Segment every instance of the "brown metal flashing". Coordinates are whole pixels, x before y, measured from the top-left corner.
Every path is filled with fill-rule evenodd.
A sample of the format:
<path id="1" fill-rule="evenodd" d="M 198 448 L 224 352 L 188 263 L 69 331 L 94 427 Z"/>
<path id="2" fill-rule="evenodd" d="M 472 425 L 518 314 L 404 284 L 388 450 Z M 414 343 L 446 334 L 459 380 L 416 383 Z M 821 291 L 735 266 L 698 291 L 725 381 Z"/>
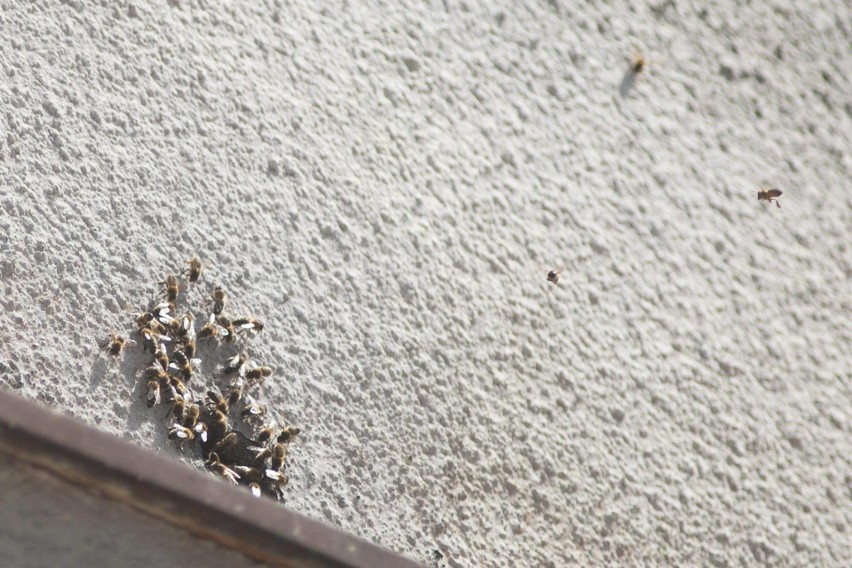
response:
<path id="1" fill-rule="evenodd" d="M 176 460 L 157 455 L 91 427 L 76 419 L 53 412 L 10 393 L 0 391 L 0 452 L 49 471 L 66 480 L 121 502 L 218 544 L 270 565 L 291 568 L 416 568 L 421 565 L 400 555 L 289 510 L 266 498 L 259 499 L 208 474 L 191 468 Z"/>

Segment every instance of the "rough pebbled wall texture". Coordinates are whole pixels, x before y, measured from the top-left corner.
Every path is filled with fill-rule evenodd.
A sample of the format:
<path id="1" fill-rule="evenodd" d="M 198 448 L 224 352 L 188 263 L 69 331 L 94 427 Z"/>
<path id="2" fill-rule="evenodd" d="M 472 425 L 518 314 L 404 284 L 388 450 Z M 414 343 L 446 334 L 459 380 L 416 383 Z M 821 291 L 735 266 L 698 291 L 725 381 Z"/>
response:
<path id="1" fill-rule="evenodd" d="M 136 372 L 146 361 L 135 349 L 120 362 L 105 361 L 96 344 L 111 330 L 129 330 L 127 307 L 143 306 L 161 278 L 197 250 L 212 266 L 185 301 L 195 306 L 214 283 L 226 287 L 238 312 L 252 312 L 267 322 L 252 347 L 255 360 L 277 370 L 259 395 L 280 419 L 305 428 L 291 452 L 287 506 L 423 561 L 441 566 L 689 565 L 848 566 L 852 563 L 852 289 L 851 282 L 852 14 L 844 2 L 661 2 L 645 9 L 626 2 L 431 2 L 187 1 L 0 1 L 0 303 L 0 384 L 144 446 L 201 465 L 197 455 L 166 440 L 165 408 L 148 411 Z M 755 200 L 762 182 L 783 188 L 782 209 Z M 628 60 L 638 49 L 650 65 L 634 82 L 625 76 Z M 549 267 L 565 269 L 558 287 L 543 276 Z M 213 349 L 207 346 L 204 371 L 214 369 Z"/>

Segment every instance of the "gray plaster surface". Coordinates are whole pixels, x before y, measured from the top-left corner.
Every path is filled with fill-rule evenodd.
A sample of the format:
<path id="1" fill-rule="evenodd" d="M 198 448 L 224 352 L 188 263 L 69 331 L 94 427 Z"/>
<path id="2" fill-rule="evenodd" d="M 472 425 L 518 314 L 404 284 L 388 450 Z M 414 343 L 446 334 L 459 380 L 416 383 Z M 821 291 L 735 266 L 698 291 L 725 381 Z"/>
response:
<path id="1" fill-rule="evenodd" d="M 147 361 L 136 348 L 119 362 L 107 361 L 97 346 L 111 330 L 129 331 L 131 310 L 143 306 L 163 277 L 196 251 L 211 264 L 198 286 L 180 297 L 195 310 L 215 283 L 229 291 L 233 312 L 257 314 L 267 325 L 250 346 L 254 360 L 277 369 L 258 394 L 278 421 L 298 424 L 305 431 L 291 449 L 287 506 L 427 563 L 450 566 L 681 565 L 849 566 L 852 562 L 852 327 L 850 323 L 852 119 L 852 14 L 844 2 L 660 3 L 644 8 L 625 2 L 80 2 L 5 1 L 0 2 L 0 384 L 136 443 L 200 466 L 198 454 L 167 441 L 166 409 L 147 410 L 137 372 Z M 761 183 L 783 188 L 782 208 L 755 199 Z M 625 75 L 629 58 L 640 50 L 650 66 L 634 80 Z M 217 352 L 207 345 L 203 372 L 212 374 Z M 564 270 L 557 287 L 543 278 L 550 267 Z"/>

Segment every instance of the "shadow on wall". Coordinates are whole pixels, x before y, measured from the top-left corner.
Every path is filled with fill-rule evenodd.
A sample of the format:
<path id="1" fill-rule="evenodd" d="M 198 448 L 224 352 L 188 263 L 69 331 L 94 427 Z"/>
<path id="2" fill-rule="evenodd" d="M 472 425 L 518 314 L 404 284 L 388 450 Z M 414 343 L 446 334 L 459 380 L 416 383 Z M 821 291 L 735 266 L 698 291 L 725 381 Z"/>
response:
<path id="1" fill-rule="evenodd" d="M 637 74 L 631 70 L 629 68 L 625 73 L 619 87 L 619 91 L 622 96 L 627 96 L 634 86 L 636 81 Z"/>

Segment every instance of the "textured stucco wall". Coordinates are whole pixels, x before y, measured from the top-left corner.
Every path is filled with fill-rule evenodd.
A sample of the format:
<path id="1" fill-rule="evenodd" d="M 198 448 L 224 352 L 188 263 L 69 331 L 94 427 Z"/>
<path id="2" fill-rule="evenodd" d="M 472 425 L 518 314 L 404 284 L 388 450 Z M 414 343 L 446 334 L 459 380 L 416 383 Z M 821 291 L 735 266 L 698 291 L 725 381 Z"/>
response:
<path id="1" fill-rule="evenodd" d="M 136 2 L 38 2 L 0 1 L 0 303 L 0 384 L 144 446 L 200 464 L 166 440 L 165 409 L 147 410 L 135 372 L 146 362 L 135 350 L 117 365 L 102 358 L 96 343 L 110 330 L 128 330 L 127 307 L 142 306 L 160 278 L 197 250 L 212 266 L 187 301 L 195 306 L 216 282 L 228 289 L 237 311 L 251 311 L 268 324 L 252 346 L 254 359 L 278 370 L 257 396 L 305 431 L 292 450 L 287 506 L 426 562 L 456 566 L 543 566 L 623 564 L 849 566 L 852 523 L 852 361 L 850 311 L 851 11 L 844 2 L 660 3 L 645 9 L 623 2 Z M 755 190 L 763 182 L 784 188 L 783 207 L 756 203 Z M 627 60 L 639 49 L 651 64 L 632 86 L 625 79 Z M 566 269 L 558 288 L 543 280 L 549 267 Z"/>

